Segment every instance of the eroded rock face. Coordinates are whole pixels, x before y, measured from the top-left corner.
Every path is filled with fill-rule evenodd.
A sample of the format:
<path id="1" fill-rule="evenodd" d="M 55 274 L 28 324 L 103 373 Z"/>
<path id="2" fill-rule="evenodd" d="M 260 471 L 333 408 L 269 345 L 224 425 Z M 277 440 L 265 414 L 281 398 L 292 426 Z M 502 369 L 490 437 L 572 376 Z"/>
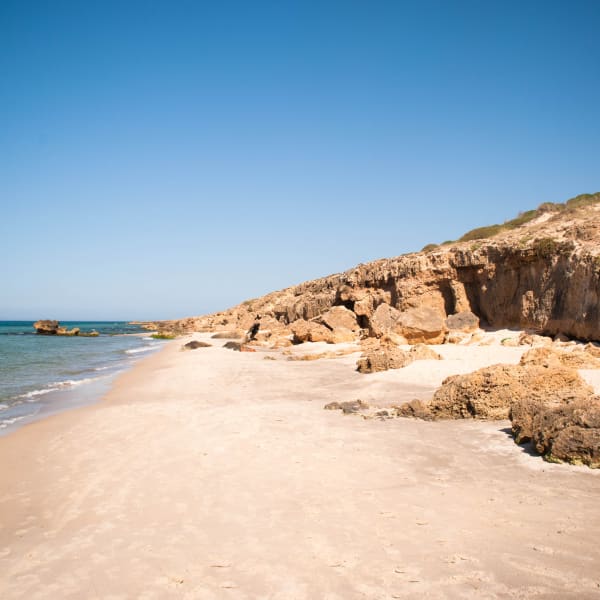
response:
<path id="1" fill-rule="evenodd" d="M 335 306 L 343 306 L 356 314 L 360 327 L 373 329 L 372 335 L 382 335 L 387 328 L 386 321 L 374 316 L 383 303 L 402 313 L 417 309 L 429 309 L 444 321 L 448 315 L 470 311 L 486 325 L 496 328 L 519 328 L 554 336 L 559 334 L 583 340 L 600 341 L 600 204 L 556 214 L 493 238 L 444 246 L 428 252 L 416 253 L 362 264 L 346 272 L 303 283 L 241 304 L 229 310 L 198 318 L 192 318 L 168 323 L 163 326 L 176 333 L 233 328 L 247 330 L 259 313 L 287 325 L 299 319 L 308 320 L 321 316 Z M 406 331 L 393 329 L 415 343 L 420 341 L 430 343 L 439 338 L 443 325 L 432 326 L 433 316 L 424 320 L 426 327 L 414 328 L 411 323 L 403 322 Z"/>

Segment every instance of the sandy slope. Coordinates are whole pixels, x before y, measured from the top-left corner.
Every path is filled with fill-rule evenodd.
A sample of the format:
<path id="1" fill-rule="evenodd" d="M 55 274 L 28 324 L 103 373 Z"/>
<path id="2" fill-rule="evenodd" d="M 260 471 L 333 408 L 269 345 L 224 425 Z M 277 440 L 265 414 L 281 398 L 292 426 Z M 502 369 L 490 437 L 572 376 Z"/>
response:
<path id="1" fill-rule="evenodd" d="M 600 597 L 600 511 L 600 471 L 544 463 L 515 445 L 505 431 L 508 423 L 449 422 L 427 423 L 408 420 L 368 421 L 321 408 L 330 400 L 379 399 L 385 403 L 430 394 L 444 376 L 500 361 L 517 362 L 522 348 L 441 347 L 447 360 L 419 362 L 399 371 L 362 376 L 352 370 L 357 356 L 315 361 L 264 360 L 265 353 L 241 354 L 216 347 L 181 353 L 179 340 L 125 374 L 102 404 L 59 415 L 24 428 L 0 440 L 0 598 L 28 598 L 350 599 L 359 598 L 524 598 L 583 599 Z"/>

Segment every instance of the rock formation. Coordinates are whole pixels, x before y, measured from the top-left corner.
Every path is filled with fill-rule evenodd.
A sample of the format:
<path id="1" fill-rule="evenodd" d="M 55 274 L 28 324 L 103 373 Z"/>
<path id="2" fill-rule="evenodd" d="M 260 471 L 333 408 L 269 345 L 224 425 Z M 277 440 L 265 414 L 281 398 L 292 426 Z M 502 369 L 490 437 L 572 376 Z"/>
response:
<path id="1" fill-rule="evenodd" d="M 478 370 L 470 374 L 447 377 L 427 407 L 434 419 L 454 419 L 471 418 L 491 420 L 508 419 L 513 404 L 523 402 L 529 403 L 539 401 L 547 403 L 560 403 L 589 398 L 593 393 L 592 388 L 584 382 L 575 370 L 557 366 L 550 368 L 535 365 L 529 366 L 500 364 Z"/>
<path id="2" fill-rule="evenodd" d="M 563 205 L 545 205 L 503 225 L 473 231 L 463 236 L 462 241 L 437 246 L 428 251 L 362 264 L 343 273 L 311 281 L 248 301 L 226 311 L 205 316 L 154 324 L 176 332 L 249 329 L 258 314 L 293 330 L 296 339 L 333 339 L 328 332 L 338 328 L 356 333 L 354 320 L 364 334 L 380 337 L 386 333 L 400 333 L 411 342 L 442 343 L 448 329 L 448 338 L 459 340 L 462 329 L 468 331 L 475 327 L 478 319 L 485 325 L 494 328 L 514 327 L 552 336 L 562 335 L 583 340 L 600 341 L 600 194 L 575 198 Z M 490 238 L 482 238 L 489 232 L 498 234 Z M 323 329 L 305 322 L 322 324 Z"/>
<path id="3" fill-rule="evenodd" d="M 544 456 L 547 460 L 587 465 L 591 467 L 600 467 L 600 398 L 593 396 L 558 403 L 555 399 L 531 401 L 522 400 L 514 404 L 511 411 L 512 429 L 517 443 L 531 442 L 538 453 Z"/>
<path id="4" fill-rule="evenodd" d="M 182 350 L 193 350 L 201 348 L 211 347 L 211 344 L 201 341 L 197 340 L 193 340 L 189 342 L 188 342 L 182 346 Z"/>
<path id="5" fill-rule="evenodd" d="M 59 321 L 55 320 L 39 320 L 33 324 L 37 334 L 44 335 L 74 336 L 80 336 L 94 337 L 98 335 L 97 332 L 93 332 L 82 334 L 81 333 L 79 328 L 74 328 L 70 330 L 60 325 Z"/>

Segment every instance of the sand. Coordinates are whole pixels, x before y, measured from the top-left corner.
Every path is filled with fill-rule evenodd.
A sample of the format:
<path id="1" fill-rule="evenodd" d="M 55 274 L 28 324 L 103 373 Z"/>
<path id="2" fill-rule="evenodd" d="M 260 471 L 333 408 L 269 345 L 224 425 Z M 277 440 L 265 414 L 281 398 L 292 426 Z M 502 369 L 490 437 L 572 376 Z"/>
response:
<path id="1" fill-rule="evenodd" d="M 581 467 L 550 464 L 516 446 L 508 434 L 509 422 L 422 422 L 404 419 L 372 420 L 322 409 L 328 401 L 358 399 L 388 403 L 430 395 L 445 376 L 497 362 L 517 362 L 524 348 L 441 346 L 444 361 L 419 361 L 401 370 L 362 376 L 353 370 L 357 355 L 314 361 L 289 361 L 279 352 L 238 353 L 220 348 L 223 341 L 211 340 L 215 347 L 181 353 L 182 340 L 174 341 L 121 377 L 101 403 L 44 419 L 0 439 L 0 598 L 204 599 L 505 598 L 600 599 L 600 510 L 600 472 Z M 317 344 L 293 352 L 322 351 Z"/>

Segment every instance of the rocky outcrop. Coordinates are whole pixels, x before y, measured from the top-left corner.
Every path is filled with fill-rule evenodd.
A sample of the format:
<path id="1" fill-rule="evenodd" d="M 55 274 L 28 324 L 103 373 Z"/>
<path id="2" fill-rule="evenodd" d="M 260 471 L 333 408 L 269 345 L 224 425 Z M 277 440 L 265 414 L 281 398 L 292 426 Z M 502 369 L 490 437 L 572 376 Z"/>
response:
<path id="1" fill-rule="evenodd" d="M 36 333 L 42 335 L 76 336 L 82 335 L 83 336 L 93 337 L 98 335 L 97 332 L 93 332 L 81 335 L 80 328 L 74 328 L 70 330 L 60 325 L 59 321 L 53 320 L 40 320 L 35 322 L 33 326 L 36 330 Z"/>
<path id="2" fill-rule="evenodd" d="M 532 442 L 534 449 L 548 460 L 587 465 L 591 467 L 600 467 L 600 398 L 591 395 L 586 398 L 578 398 L 570 401 L 542 400 L 533 401 L 524 399 L 514 404 L 511 411 L 512 431 L 517 443 Z"/>
<path id="3" fill-rule="evenodd" d="M 466 375 L 457 375 L 446 378 L 428 406 L 434 419 L 455 419 L 472 418 L 490 420 L 509 419 L 513 404 L 523 402 L 559 403 L 588 398 L 593 392 L 592 388 L 584 382 L 575 370 L 562 367 L 547 368 L 540 366 L 507 365 L 502 364 L 484 368 Z"/>
<path id="4" fill-rule="evenodd" d="M 321 317 L 334 307 L 344 307 L 354 314 L 360 327 L 375 336 L 397 331 L 412 342 L 442 342 L 448 318 L 454 323 L 453 315 L 470 311 L 486 326 L 494 328 L 518 328 L 554 336 L 560 334 L 583 340 L 600 341 L 600 205 L 597 196 L 571 202 L 563 209 L 534 211 L 531 219 L 515 220 L 509 228 L 490 228 L 500 234 L 490 239 L 479 239 L 481 235 L 465 235 L 465 241 L 436 247 L 432 250 L 363 264 L 342 273 L 308 282 L 255 299 L 223 312 L 164 324 L 178 332 L 229 329 L 234 328 L 247 330 L 259 314 L 261 319 L 269 317 L 285 325 L 301 320 L 308 321 Z M 462 337 L 455 333 L 453 340 Z"/>
<path id="5" fill-rule="evenodd" d="M 418 344 L 405 351 L 392 343 L 381 341 L 374 343 L 363 345 L 364 350 L 363 354 L 357 363 L 357 371 L 361 373 L 371 373 L 383 371 L 391 369 L 397 369 L 405 367 L 416 360 L 442 360 L 440 355 L 423 344 Z"/>
<path id="6" fill-rule="evenodd" d="M 541 410 L 534 415 L 532 440 L 536 450 L 548 460 L 587 465 L 594 468 L 600 468 L 600 401 L 599 397 L 595 397 Z"/>
<path id="7" fill-rule="evenodd" d="M 383 344 L 378 347 L 366 350 L 357 362 L 357 371 L 361 373 L 372 373 L 379 372 L 391 369 L 397 369 L 402 368 L 411 363 L 413 359 L 410 357 L 409 353 L 396 346 Z"/>

